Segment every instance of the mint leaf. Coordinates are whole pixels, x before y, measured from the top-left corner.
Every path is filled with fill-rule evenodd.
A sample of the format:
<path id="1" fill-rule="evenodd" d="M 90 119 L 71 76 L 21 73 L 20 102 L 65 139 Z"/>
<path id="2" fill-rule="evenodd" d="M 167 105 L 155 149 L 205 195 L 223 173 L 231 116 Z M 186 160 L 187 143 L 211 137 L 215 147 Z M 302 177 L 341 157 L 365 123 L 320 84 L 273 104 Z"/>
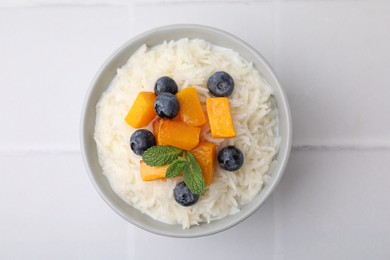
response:
<path id="1" fill-rule="evenodd" d="M 152 166 L 161 166 L 172 163 L 173 161 L 177 159 L 180 153 L 182 153 L 182 150 L 178 148 L 171 146 L 152 146 L 144 152 L 142 158 L 147 165 Z"/>
<path id="2" fill-rule="evenodd" d="M 189 162 L 185 159 L 179 158 L 172 162 L 172 164 L 167 168 L 166 173 L 166 177 L 169 178 L 173 178 L 178 176 L 184 169 L 188 163 Z"/>
<path id="3" fill-rule="evenodd" d="M 192 193 L 197 195 L 201 195 L 205 192 L 206 186 L 205 181 L 203 177 L 201 168 L 199 164 L 196 160 L 194 156 L 189 152 L 186 152 L 187 162 L 188 162 L 185 166 L 184 170 L 182 171 L 185 183 Z"/>

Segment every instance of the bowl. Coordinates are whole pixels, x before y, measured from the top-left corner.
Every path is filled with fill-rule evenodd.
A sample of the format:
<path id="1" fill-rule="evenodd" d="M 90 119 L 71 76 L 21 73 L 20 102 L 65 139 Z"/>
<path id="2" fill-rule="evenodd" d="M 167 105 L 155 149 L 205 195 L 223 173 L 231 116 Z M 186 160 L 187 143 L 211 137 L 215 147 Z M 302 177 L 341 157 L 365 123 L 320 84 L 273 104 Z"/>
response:
<path id="1" fill-rule="evenodd" d="M 128 41 L 110 56 L 101 67 L 94 78 L 86 95 L 81 118 L 81 152 L 89 176 L 99 194 L 112 209 L 129 222 L 142 229 L 156 234 L 173 237 L 197 237 L 209 235 L 225 230 L 241 222 L 255 212 L 265 201 L 270 195 L 280 180 L 287 164 L 291 146 L 291 117 L 287 99 L 274 72 L 260 53 L 244 41 L 229 33 L 215 28 L 198 25 L 187 25 L 183 24 L 160 27 L 146 32 Z M 277 161 L 270 170 L 271 179 L 251 202 L 243 206 L 239 213 L 186 229 L 182 229 L 181 225 L 170 225 L 155 220 L 124 202 L 112 189 L 99 164 L 96 144 L 93 137 L 96 114 L 95 107 L 101 96 L 116 75 L 117 69 L 125 64 L 130 56 L 143 44 L 150 46 L 158 45 L 166 40 L 177 40 L 181 38 L 201 38 L 213 44 L 236 50 L 245 59 L 253 62 L 254 66 L 274 90 L 274 98 L 278 113 L 279 122 L 276 130 L 281 139 L 278 153 L 275 157 Z"/>

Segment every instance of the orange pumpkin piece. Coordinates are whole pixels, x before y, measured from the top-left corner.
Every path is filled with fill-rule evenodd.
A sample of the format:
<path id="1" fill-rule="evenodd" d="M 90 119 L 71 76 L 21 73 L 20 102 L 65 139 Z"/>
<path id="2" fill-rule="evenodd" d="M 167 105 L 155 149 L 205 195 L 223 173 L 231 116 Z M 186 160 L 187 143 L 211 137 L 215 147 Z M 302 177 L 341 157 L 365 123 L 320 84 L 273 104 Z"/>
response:
<path id="1" fill-rule="evenodd" d="M 177 93 L 176 96 L 179 102 L 180 106 L 180 120 L 185 123 L 192 126 L 200 126 L 204 125 L 207 121 L 205 115 L 198 97 L 196 89 L 190 87 L 182 90 Z"/>
<path id="2" fill-rule="evenodd" d="M 161 124 L 163 121 L 163 119 L 162 118 L 158 118 L 153 122 L 152 126 L 153 124 L 153 133 L 155 137 L 156 143 L 158 145 L 160 145 L 158 138 L 159 129 Z"/>
<path id="3" fill-rule="evenodd" d="M 160 143 L 158 139 L 158 135 L 160 127 L 160 125 L 164 122 L 162 121 L 167 120 L 169 119 L 165 119 L 158 117 L 155 121 L 154 120 L 152 125 L 153 127 L 153 133 L 155 137 L 156 143 L 158 145 L 160 145 Z M 177 115 L 177 117 L 176 117 L 170 120 L 176 121 L 180 121 L 180 120 Z"/>
<path id="4" fill-rule="evenodd" d="M 217 97 L 219 98 L 206 98 L 206 105 L 211 131 L 212 136 L 216 138 L 231 138 L 236 136 L 234 128 L 230 111 L 230 107 L 228 98 Z"/>
<path id="5" fill-rule="evenodd" d="M 169 163 L 168 165 L 160 166 L 152 166 L 154 167 L 147 165 L 142 159 L 140 162 L 140 169 L 141 177 L 143 181 L 149 181 L 159 179 L 165 179 L 166 173 L 166 171 L 169 166 Z"/>
<path id="6" fill-rule="evenodd" d="M 171 120 L 177 121 L 181 121 L 180 114 L 180 109 L 178 115 L 174 118 Z"/>
<path id="7" fill-rule="evenodd" d="M 194 155 L 202 170 L 202 174 L 205 180 L 207 186 L 208 186 L 213 182 L 215 169 L 216 153 L 216 146 L 214 143 L 206 142 L 200 142 L 198 146 L 192 150 L 191 149 L 191 153 Z"/>
<path id="8" fill-rule="evenodd" d="M 184 123 L 179 121 L 169 120 L 161 120 L 161 121 L 158 127 L 158 132 L 157 139 L 159 145 L 171 145 L 184 150 L 190 150 L 194 148 L 198 145 L 199 141 L 200 133 L 201 129 L 198 127 L 190 126 Z"/>
<path id="9" fill-rule="evenodd" d="M 157 96 L 152 92 L 139 92 L 139 93 L 135 100 L 133 105 L 124 120 L 131 126 L 135 128 L 140 128 L 145 126 L 149 124 L 153 119 L 157 115 L 154 108 L 154 103 Z"/>

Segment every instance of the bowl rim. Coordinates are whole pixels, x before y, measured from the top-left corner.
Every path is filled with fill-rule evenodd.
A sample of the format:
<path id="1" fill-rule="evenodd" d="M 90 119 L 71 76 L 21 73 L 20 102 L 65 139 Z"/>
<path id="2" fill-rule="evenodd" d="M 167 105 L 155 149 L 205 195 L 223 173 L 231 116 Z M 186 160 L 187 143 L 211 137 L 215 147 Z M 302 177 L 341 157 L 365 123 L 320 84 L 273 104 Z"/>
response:
<path id="1" fill-rule="evenodd" d="M 290 107 L 284 90 L 281 85 L 273 69 L 266 59 L 254 48 L 246 42 L 234 35 L 218 28 L 197 24 L 174 24 L 154 28 L 146 31 L 131 38 L 114 51 L 102 64 L 93 78 L 84 97 L 80 121 L 80 145 L 82 158 L 90 180 L 101 198 L 119 215 L 124 219 L 137 227 L 155 234 L 164 236 L 180 238 L 191 238 L 212 235 L 228 229 L 238 224 L 250 216 L 261 207 L 275 189 L 282 177 L 285 171 L 291 150 L 292 136 L 292 124 Z M 166 31 L 173 31 L 180 29 L 188 29 L 212 32 L 218 34 L 242 45 L 262 62 L 268 71 L 275 83 L 279 93 L 281 102 L 278 105 L 278 110 L 283 109 L 286 121 L 286 127 L 285 146 L 283 151 L 278 150 L 278 161 L 280 161 L 280 165 L 277 172 L 271 182 L 266 185 L 267 189 L 263 187 L 260 193 L 263 193 L 262 198 L 245 214 L 241 216 L 236 220 L 224 226 L 212 229 L 208 229 L 194 234 L 190 232 L 180 234 L 173 232 L 161 231 L 146 224 L 135 220 L 128 216 L 125 211 L 115 206 L 113 202 L 104 192 L 101 187 L 89 162 L 88 156 L 87 141 L 85 128 L 87 117 L 87 109 L 91 106 L 90 101 L 91 95 L 98 81 L 100 76 L 107 68 L 110 62 L 129 46 L 134 42 L 149 37 L 157 32 Z M 210 225 L 205 222 L 204 225 Z"/>

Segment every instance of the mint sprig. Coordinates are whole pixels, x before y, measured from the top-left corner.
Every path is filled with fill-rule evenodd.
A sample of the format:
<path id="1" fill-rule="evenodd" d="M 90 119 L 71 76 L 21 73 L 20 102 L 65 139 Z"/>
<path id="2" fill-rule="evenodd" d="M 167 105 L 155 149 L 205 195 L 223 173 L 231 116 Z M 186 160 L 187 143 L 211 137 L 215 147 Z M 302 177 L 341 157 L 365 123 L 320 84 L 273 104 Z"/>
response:
<path id="1" fill-rule="evenodd" d="M 181 172 L 183 175 L 184 182 L 189 189 L 192 193 L 197 195 L 201 195 L 205 192 L 206 186 L 204 178 L 202 174 L 202 170 L 199 164 L 192 153 L 188 151 L 184 151 L 176 147 L 172 146 L 153 146 L 145 151 L 142 157 L 145 163 L 150 166 L 161 166 L 165 165 L 170 164 L 166 171 L 166 178 L 172 178 L 177 177 Z"/>
<path id="2" fill-rule="evenodd" d="M 187 162 L 187 160 L 183 158 L 179 158 L 175 160 L 171 163 L 171 165 L 167 168 L 166 173 L 166 177 L 168 178 L 172 178 L 176 177 L 183 171 L 186 166 Z"/>
<path id="3" fill-rule="evenodd" d="M 185 169 L 181 172 L 183 172 L 184 181 L 186 185 L 190 190 L 193 193 L 198 195 L 202 195 L 205 191 L 206 187 L 205 181 L 202 174 L 202 170 L 199 164 L 196 160 L 193 154 L 189 152 L 186 152 L 187 158 L 187 162 L 189 162 L 185 165 Z"/>
<path id="4" fill-rule="evenodd" d="M 171 163 L 178 158 L 178 157 L 182 152 L 182 150 L 173 146 L 153 146 L 146 150 L 142 156 L 142 158 L 147 165 L 152 166 L 163 166 Z"/>

